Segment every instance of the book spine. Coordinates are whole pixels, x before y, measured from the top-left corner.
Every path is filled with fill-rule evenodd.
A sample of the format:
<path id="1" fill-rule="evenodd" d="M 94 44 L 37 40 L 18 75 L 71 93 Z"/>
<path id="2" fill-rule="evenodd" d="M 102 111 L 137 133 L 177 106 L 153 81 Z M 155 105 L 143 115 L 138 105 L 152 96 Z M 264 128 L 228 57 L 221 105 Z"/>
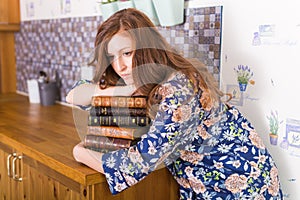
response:
<path id="1" fill-rule="evenodd" d="M 92 106 L 114 107 L 119 107 L 138 108 L 146 108 L 147 101 L 145 96 L 134 96 L 130 97 L 124 96 L 120 97 L 114 96 L 93 96 L 92 99 L 92 103 L 91 101 Z"/>
<path id="2" fill-rule="evenodd" d="M 90 115 L 93 116 L 118 116 L 116 115 L 123 116 L 145 116 L 147 115 L 146 110 L 145 108 L 136 108 L 118 107 L 107 107 L 97 106 L 93 106 L 90 111 Z"/>
<path id="3" fill-rule="evenodd" d="M 95 150 L 97 149 L 110 150 L 116 150 L 130 147 L 131 143 L 131 140 L 122 139 L 118 138 L 114 138 L 102 136 L 92 135 L 86 135 L 84 139 L 84 147 L 87 148 Z"/>
<path id="4" fill-rule="evenodd" d="M 87 134 L 103 136 L 109 137 L 126 139 L 133 140 L 135 137 L 135 133 L 133 132 L 137 131 L 137 129 L 127 128 L 116 127 L 106 126 L 88 126 L 87 129 Z"/>
<path id="5" fill-rule="evenodd" d="M 135 127 L 139 126 L 141 127 L 149 125 L 151 121 L 149 117 L 145 116 L 93 116 L 89 115 L 88 118 L 88 126 L 118 126 L 123 127 L 121 126 L 128 127 Z"/>

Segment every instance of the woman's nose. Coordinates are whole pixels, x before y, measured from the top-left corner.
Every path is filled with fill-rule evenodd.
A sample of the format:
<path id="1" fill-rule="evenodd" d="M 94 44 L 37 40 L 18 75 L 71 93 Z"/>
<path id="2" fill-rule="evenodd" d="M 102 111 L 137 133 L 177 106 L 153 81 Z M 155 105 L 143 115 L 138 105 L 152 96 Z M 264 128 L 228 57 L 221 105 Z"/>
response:
<path id="1" fill-rule="evenodd" d="M 126 66 L 122 58 L 123 57 L 119 57 L 115 59 L 114 64 L 115 66 L 114 67 L 116 71 L 122 71 L 126 69 Z"/>

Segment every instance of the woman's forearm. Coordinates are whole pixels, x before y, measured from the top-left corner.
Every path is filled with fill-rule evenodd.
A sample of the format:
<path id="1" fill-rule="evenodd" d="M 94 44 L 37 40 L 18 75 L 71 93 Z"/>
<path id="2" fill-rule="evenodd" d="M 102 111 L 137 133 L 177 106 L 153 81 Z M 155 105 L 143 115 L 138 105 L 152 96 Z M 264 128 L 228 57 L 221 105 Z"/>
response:
<path id="1" fill-rule="evenodd" d="M 87 149 L 84 147 L 82 142 L 78 144 L 73 148 L 73 155 L 76 161 L 84 164 L 95 170 L 101 172 L 99 173 L 104 173 L 104 171 L 102 165 L 102 153 L 94 151 Z"/>
<path id="2" fill-rule="evenodd" d="M 67 94 L 66 98 L 66 102 L 72 104 L 77 105 L 81 105 L 85 106 L 90 104 L 92 96 L 100 95 L 105 96 L 128 96 L 132 94 L 135 90 L 135 87 L 131 85 L 129 86 L 119 86 L 109 87 L 105 89 L 101 89 L 95 84 L 85 83 L 87 84 L 82 84 L 74 88 Z"/>
<path id="3" fill-rule="evenodd" d="M 91 101 L 91 97 L 95 91 L 96 89 L 96 85 L 87 83 L 88 84 L 82 84 L 78 86 L 77 86 L 70 91 L 69 92 L 66 97 L 66 102 L 71 104 L 78 105 L 89 105 L 90 101 Z"/>

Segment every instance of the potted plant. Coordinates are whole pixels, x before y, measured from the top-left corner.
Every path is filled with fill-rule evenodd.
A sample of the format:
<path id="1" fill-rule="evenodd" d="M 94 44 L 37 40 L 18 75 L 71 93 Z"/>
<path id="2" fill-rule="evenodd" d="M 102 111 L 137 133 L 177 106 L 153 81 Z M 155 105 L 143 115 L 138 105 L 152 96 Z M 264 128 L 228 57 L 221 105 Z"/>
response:
<path id="1" fill-rule="evenodd" d="M 113 14 L 118 11 L 118 7 L 117 0 L 101 0 L 100 8 L 101 8 L 103 19 L 105 21 L 107 19 Z"/>
<path id="2" fill-rule="evenodd" d="M 159 25 L 159 23 L 155 8 L 154 7 L 152 0 L 134 0 L 134 2 L 135 8 L 145 13 L 151 20 L 155 25 Z"/>
<path id="3" fill-rule="evenodd" d="M 172 26 L 183 23 L 184 19 L 184 0 L 152 0 L 161 26 Z"/>
<path id="4" fill-rule="evenodd" d="M 269 132 L 270 139 L 270 143 L 273 145 L 277 145 L 278 137 L 279 124 L 280 124 L 278 116 L 278 112 L 276 111 L 271 111 L 271 114 L 268 116 L 267 117 L 269 124 L 269 128 L 270 134 Z"/>
<path id="5" fill-rule="evenodd" d="M 249 80 L 253 77 L 253 73 L 250 68 L 250 67 L 243 65 L 238 65 L 238 67 L 233 69 L 236 71 L 237 75 L 237 80 L 239 84 L 240 90 L 241 91 L 245 91 L 247 87 L 248 83 L 254 84 L 254 82 L 253 80 Z"/>
<path id="6" fill-rule="evenodd" d="M 128 8 L 134 8 L 134 4 L 132 0 L 118 0 L 118 9 L 120 10 Z"/>

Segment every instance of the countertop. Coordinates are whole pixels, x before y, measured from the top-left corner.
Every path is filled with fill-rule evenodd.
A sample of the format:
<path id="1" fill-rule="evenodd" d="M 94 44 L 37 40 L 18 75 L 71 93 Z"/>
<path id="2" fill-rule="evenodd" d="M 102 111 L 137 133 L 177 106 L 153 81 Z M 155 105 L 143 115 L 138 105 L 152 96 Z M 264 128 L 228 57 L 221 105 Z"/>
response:
<path id="1" fill-rule="evenodd" d="M 19 151 L 27 155 L 69 178 L 83 185 L 89 185 L 97 183 L 106 182 L 105 177 L 98 172 L 86 166 L 75 161 L 72 154 L 73 147 L 80 142 L 80 135 L 77 128 L 78 124 L 74 123 L 74 114 L 78 111 L 71 107 L 58 104 L 47 106 L 43 106 L 39 104 L 30 104 L 27 96 L 12 93 L 10 94 L 0 94 L 0 141 L 5 144 L 14 147 L 16 151 Z"/>

